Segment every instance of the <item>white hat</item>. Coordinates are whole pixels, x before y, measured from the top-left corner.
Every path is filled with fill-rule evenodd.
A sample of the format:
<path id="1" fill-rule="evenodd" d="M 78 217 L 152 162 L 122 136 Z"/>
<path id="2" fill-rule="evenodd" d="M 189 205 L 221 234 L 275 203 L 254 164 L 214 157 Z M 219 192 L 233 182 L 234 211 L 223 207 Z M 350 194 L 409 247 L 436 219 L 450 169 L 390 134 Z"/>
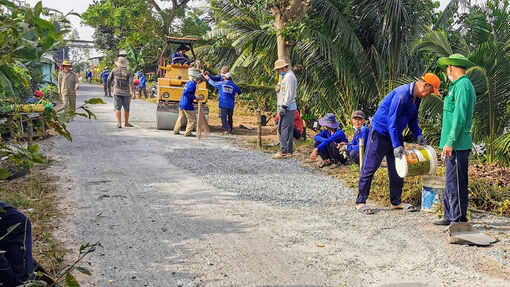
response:
<path id="1" fill-rule="evenodd" d="M 222 76 L 228 79 L 232 79 L 232 74 L 229 72 L 225 74 Z"/>
<path id="2" fill-rule="evenodd" d="M 117 67 L 122 68 L 122 67 L 127 68 L 129 67 L 129 61 L 124 57 L 118 57 L 115 63 Z"/>

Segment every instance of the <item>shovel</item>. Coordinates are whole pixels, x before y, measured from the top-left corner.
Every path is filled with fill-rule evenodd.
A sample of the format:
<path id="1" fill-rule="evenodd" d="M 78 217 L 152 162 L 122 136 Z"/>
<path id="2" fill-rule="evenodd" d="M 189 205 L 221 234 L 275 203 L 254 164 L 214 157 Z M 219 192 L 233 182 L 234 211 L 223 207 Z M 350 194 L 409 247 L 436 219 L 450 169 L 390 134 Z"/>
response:
<path id="1" fill-rule="evenodd" d="M 465 222 L 451 224 L 446 231 L 448 235 L 448 239 L 450 244 L 475 245 L 480 246 L 488 246 L 497 241 L 497 240 L 489 236 L 482 233 L 470 224 Z"/>

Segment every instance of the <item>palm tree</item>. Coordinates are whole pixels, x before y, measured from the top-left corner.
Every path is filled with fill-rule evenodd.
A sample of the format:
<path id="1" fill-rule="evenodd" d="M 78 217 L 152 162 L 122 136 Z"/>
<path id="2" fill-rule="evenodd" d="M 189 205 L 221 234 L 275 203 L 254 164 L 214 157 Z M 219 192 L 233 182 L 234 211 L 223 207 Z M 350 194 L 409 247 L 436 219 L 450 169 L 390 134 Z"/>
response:
<path id="1" fill-rule="evenodd" d="M 464 41 L 456 41 L 457 45 L 452 47 L 450 39 L 460 39 L 460 31 L 455 31 L 451 36 L 442 30 L 429 30 L 426 36 L 415 44 L 415 52 L 424 52 L 435 59 L 458 52 L 468 55 L 470 60 L 478 66 L 466 70 L 475 88 L 477 96 L 472 132 L 474 142 L 485 147 L 484 158 L 488 163 L 497 163 L 510 166 L 510 152 L 508 148 L 510 144 L 510 80 L 510 30 L 510 25 L 508 17 L 510 10 L 508 2 L 495 0 L 486 2 L 487 7 L 471 6 L 466 20 L 470 24 L 462 27 L 465 33 L 464 38 L 470 39 L 470 47 Z M 436 101 L 435 106 L 424 105 L 425 109 L 431 111 L 433 117 L 440 113 L 441 107 Z"/>

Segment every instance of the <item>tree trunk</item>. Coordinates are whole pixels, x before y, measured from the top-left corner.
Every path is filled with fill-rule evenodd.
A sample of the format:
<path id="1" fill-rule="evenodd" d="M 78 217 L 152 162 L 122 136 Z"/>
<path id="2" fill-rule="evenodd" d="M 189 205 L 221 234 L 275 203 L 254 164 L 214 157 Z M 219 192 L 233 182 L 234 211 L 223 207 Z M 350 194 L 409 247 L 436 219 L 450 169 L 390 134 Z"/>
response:
<path id="1" fill-rule="evenodd" d="M 292 65 L 290 57 L 290 51 L 291 47 L 289 46 L 284 38 L 281 34 L 277 34 L 277 47 L 278 59 L 283 59 L 289 64 L 289 68 L 292 68 Z M 284 27 L 285 25 L 286 20 L 283 15 L 275 14 L 273 13 L 275 17 L 275 27 L 278 31 Z"/>

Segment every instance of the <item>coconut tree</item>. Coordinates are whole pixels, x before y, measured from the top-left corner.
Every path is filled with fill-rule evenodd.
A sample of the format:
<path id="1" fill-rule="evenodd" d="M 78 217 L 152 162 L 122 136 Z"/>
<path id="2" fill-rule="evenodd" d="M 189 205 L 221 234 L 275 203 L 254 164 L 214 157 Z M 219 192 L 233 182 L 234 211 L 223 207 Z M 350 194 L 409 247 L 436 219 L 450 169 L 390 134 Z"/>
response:
<path id="1" fill-rule="evenodd" d="M 510 6 L 508 1 L 488 1 L 484 7 L 471 6 L 463 19 L 467 23 L 449 36 L 444 30 L 429 30 L 426 36 L 416 43 L 415 48 L 416 52 L 425 52 L 434 59 L 458 52 L 468 55 L 470 60 L 478 66 L 466 70 L 474 86 L 477 96 L 477 101 L 474 115 L 472 132 L 474 141 L 485 147 L 484 158 L 488 163 L 497 163 L 509 165 L 510 121 L 510 69 L 510 27 L 508 16 L 510 12 Z M 441 113 L 440 100 L 435 100 L 421 106 L 428 111 L 432 119 Z M 471 41 L 469 45 L 464 41 L 457 40 L 465 37 Z M 464 33 L 464 37 L 460 37 L 460 32 Z M 457 42 L 453 46 L 451 42 Z M 440 127 L 440 123 L 435 127 Z"/>

